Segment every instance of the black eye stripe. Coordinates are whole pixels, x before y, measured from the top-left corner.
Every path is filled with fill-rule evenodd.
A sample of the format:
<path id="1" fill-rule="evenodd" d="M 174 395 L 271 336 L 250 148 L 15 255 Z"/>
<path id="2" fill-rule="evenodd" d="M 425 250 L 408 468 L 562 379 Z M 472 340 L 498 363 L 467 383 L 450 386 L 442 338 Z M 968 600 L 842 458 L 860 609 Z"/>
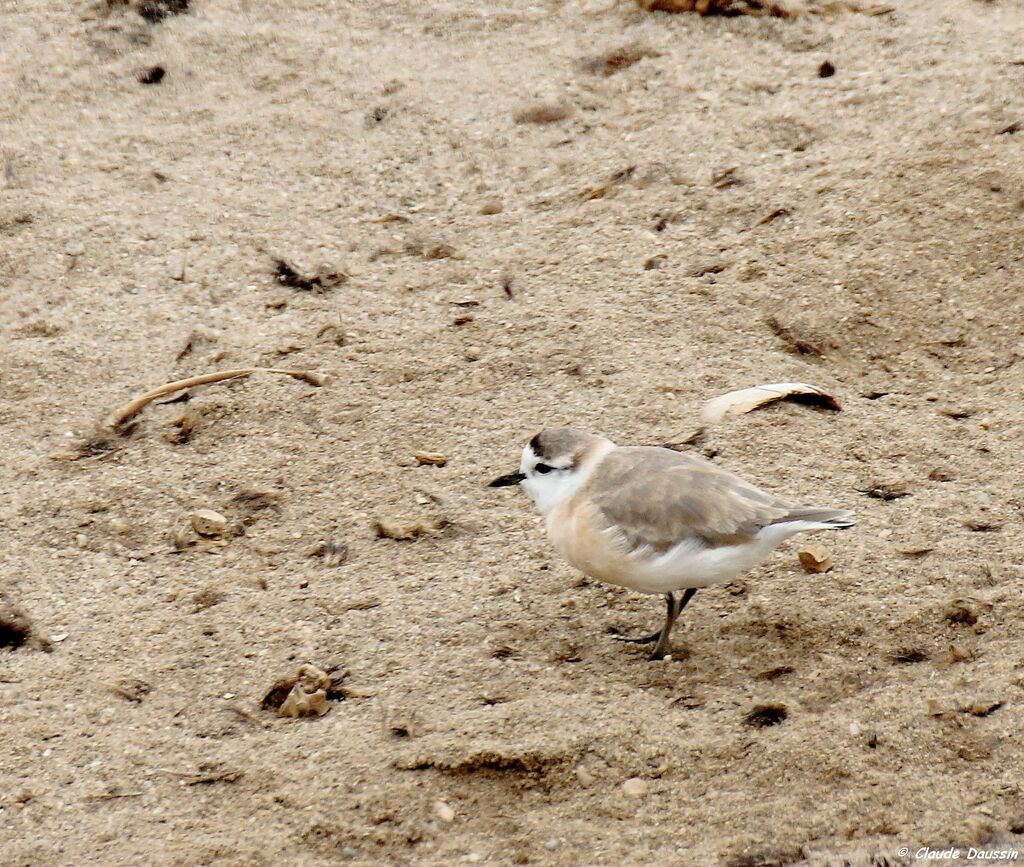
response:
<path id="1" fill-rule="evenodd" d="M 556 469 L 556 468 L 550 465 L 543 463 L 538 463 L 535 467 L 535 471 L 541 474 L 546 474 Z"/>

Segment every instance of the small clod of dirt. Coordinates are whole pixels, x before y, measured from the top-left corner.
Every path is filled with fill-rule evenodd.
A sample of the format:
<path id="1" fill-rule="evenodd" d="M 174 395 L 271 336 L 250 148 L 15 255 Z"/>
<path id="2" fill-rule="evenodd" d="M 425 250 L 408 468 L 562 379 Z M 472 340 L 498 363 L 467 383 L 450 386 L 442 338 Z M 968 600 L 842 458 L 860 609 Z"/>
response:
<path id="1" fill-rule="evenodd" d="M 609 76 L 628 68 L 645 58 L 659 56 L 658 52 L 650 48 L 637 44 L 632 44 L 609 50 L 595 56 L 585 58 L 582 62 L 582 67 L 588 72 Z"/>
<path id="2" fill-rule="evenodd" d="M 828 78 L 834 76 L 836 72 L 835 66 L 829 61 L 825 60 L 820 65 L 818 69 L 818 77 L 823 78 Z"/>
<path id="3" fill-rule="evenodd" d="M 303 273 L 297 266 L 282 258 L 276 258 L 274 262 L 274 274 L 277 282 L 282 285 L 302 291 L 322 292 L 339 285 L 343 283 L 348 279 L 348 275 L 342 272 L 333 272 L 328 269 L 319 269 L 311 273 Z"/>
<path id="4" fill-rule="evenodd" d="M 171 423 L 175 430 L 165 432 L 163 438 L 168 442 L 175 445 L 182 445 L 189 442 L 199 425 L 201 413 L 194 408 L 189 408 Z"/>
<path id="5" fill-rule="evenodd" d="M 324 565 L 329 568 L 334 568 L 341 565 L 348 559 L 349 553 L 349 546 L 344 542 L 327 539 L 319 542 L 309 550 L 309 556 L 322 558 Z"/>
<path id="6" fill-rule="evenodd" d="M 192 596 L 192 602 L 194 606 L 193 613 L 197 613 L 211 607 L 218 605 L 227 598 L 227 594 L 222 591 L 212 587 L 208 587 L 198 591 Z"/>
<path id="7" fill-rule="evenodd" d="M 448 521 L 442 518 L 430 519 L 406 522 L 387 519 L 381 519 L 374 522 L 373 527 L 378 538 L 391 539 L 401 541 L 411 541 L 444 529 L 449 525 Z"/>
<path id="8" fill-rule="evenodd" d="M 953 600 L 946 608 L 943 615 L 946 622 L 952 625 L 973 625 L 977 623 L 978 619 L 978 615 L 974 606 L 965 600 Z"/>
<path id="9" fill-rule="evenodd" d="M 1002 524 L 983 519 L 968 519 L 963 522 L 963 526 L 973 532 L 999 532 L 1002 528 Z"/>
<path id="10" fill-rule="evenodd" d="M 762 671 L 755 675 L 755 679 L 759 680 L 770 681 L 778 679 L 794 672 L 794 667 L 787 665 L 783 665 Z"/>
<path id="11" fill-rule="evenodd" d="M 753 728 L 766 728 L 780 724 L 789 716 L 785 705 L 777 703 L 755 705 L 744 717 L 745 724 Z"/>
<path id="12" fill-rule="evenodd" d="M 190 0 L 135 0 L 132 5 L 136 12 L 145 20 L 151 24 L 158 23 L 166 18 L 188 12 L 190 5 Z"/>
<path id="13" fill-rule="evenodd" d="M 15 650 L 23 646 L 30 640 L 33 630 L 32 621 L 24 611 L 17 607 L 9 604 L 0 603 L 0 648 L 8 648 Z"/>
<path id="14" fill-rule="evenodd" d="M 159 84 L 164 78 L 166 74 L 166 70 L 163 66 L 155 65 L 148 68 L 139 74 L 138 80 L 141 84 L 150 85 Z"/>
<path id="15" fill-rule="evenodd" d="M 775 315 L 770 315 L 765 320 L 766 324 L 773 333 L 782 340 L 787 351 L 797 355 L 816 357 L 820 358 L 824 355 L 827 342 L 818 336 L 803 331 L 797 326 L 783 324 Z"/>
<path id="16" fill-rule="evenodd" d="M 910 493 L 903 484 L 878 484 L 863 488 L 857 488 L 858 491 L 870 498 L 886 501 L 891 501 L 905 497 L 910 496 Z"/>
<path id="17" fill-rule="evenodd" d="M 966 712 L 977 717 L 982 717 L 987 716 L 1004 705 L 1004 701 L 997 699 L 981 699 L 973 702 L 965 708 Z"/>

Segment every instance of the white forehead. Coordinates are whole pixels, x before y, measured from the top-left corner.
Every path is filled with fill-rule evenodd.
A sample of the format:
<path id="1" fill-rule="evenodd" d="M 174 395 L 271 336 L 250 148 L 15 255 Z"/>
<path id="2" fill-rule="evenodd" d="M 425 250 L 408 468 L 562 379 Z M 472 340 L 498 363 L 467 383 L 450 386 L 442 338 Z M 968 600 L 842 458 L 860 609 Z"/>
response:
<path id="1" fill-rule="evenodd" d="M 521 457 L 520 472 L 525 474 L 531 471 L 540 461 L 539 457 L 535 453 L 528 442 L 522 449 Z"/>

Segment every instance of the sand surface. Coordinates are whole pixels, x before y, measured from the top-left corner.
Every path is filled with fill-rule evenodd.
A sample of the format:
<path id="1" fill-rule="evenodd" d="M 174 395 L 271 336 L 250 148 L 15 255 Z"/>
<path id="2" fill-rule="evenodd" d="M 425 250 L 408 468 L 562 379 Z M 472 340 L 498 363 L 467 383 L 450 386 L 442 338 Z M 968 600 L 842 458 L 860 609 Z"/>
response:
<path id="1" fill-rule="evenodd" d="M 910 864 L 901 847 L 1024 846 L 1024 596 L 1024 407 L 1024 132 L 1003 131 L 1024 120 L 1024 9 L 1014 0 L 896 0 L 894 12 L 727 18 L 643 12 L 627 0 L 516 3 L 193 0 L 188 12 L 149 22 L 175 3 L 0 1 L 0 529 L 0 594 L 33 622 L 34 634 L 17 650 L 0 650 L 0 860 L 6 865 L 431 864 L 653 865 Z M 553 553 L 526 497 L 485 483 L 516 466 L 522 443 L 542 426 L 573 424 L 628 444 L 684 442 L 696 431 L 702 401 L 732 388 L 783 380 L 809 381 L 835 394 L 842 413 L 783 403 L 719 424 L 688 446 L 778 495 L 855 510 L 857 529 L 813 538 L 833 549 L 833 571 L 805 575 L 792 542 L 741 581 L 698 593 L 676 631 L 673 659 L 655 663 L 610 636 L 659 624 L 662 601 L 583 579 Z M 191 391 L 189 401 L 147 407 L 131 437 L 93 438 L 103 414 L 153 386 L 190 375 L 254 365 L 325 373 L 323 386 L 264 373 Z M 273 683 L 310 661 L 334 677 L 328 714 L 288 720 L 260 705 Z M 205 507 L 228 519 L 224 538 L 197 538 L 189 515 Z M 375 521 L 426 530 L 413 541 L 378 538 Z M 445 466 L 418 465 L 414 452 L 443 453 Z M 285 286 L 274 269 L 281 258 L 295 271 Z"/>

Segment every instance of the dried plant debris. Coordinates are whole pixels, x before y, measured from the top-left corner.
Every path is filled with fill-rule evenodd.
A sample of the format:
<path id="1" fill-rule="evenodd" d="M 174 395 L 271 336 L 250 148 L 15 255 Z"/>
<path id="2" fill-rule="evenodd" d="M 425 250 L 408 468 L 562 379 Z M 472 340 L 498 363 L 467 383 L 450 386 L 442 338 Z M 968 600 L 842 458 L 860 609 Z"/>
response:
<path id="1" fill-rule="evenodd" d="M 583 201 L 588 201 L 603 198 L 616 186 L 632 178 L 638 167 L 635 165 L 630 165 L 625 168 L 615 172 L 605 180 L 583 191 L 581 197 Z"/>
<path id="2" fill-rule="evenodd" d="M 794 672 L 795 670 L 792 666 L 786 665 L 782 665 L 770 669 L 764 670 L 755 675 L 755 679 L 771 681 L 785 676 Z"/>
<path id="3" fill-rule="evenodd" d="M 642 9 L 649 11 L 663 11 L 673 13 L 694 12 L 701 15 L 724 15 L 728 16 L 747 15 L 771 15 L 777 17 L 790 18 L 795 17 L 804 11 L 803 4 L 794 0 L 636 0 Z"/>
<path id="4" fill-rule="evenodd" d="M 573 112 L 571 107 L 562 103 L 552 102 L 542 102 L 522 107 L 516 111 L 513 117 L 517 124 L 549 124 L 563 120 L 571 116 Z"/>
<path id="5" fill-rule="evenodd" d="M 744 720 L 747 725 L 754 728 L 765 728 L 777 725 L 784 721 L 788 715 L 785 705 L 779 703 L 757 704 L 746 714 Z"/>
<path id="6" fill-rule="evenodd" d="M 327 381 L 325 377 L 315 372 L 274 368 L 253 367 L 220 371 L 191 377 L 156 387 L 110 413 L 104 421 L 104 434 L 109 435 L 111 433 L 123 436 L 130 434 L 135 428 L 128 423 L 150 403 L 161 397 L 198 386 L 248 377 L 257 372 L 264 372 L 287 376 L 304 381 L 316 387 L 322 386 Z"/>
<path id="7" fill-rule="evenodd" d="M 291 675 L 279 679 L 265 695 L 260 706 L 266 710 L 276 710 L 280 716 L 294 718 L 306 716 L 322 716 L 329 711 L 328 691 L 332 686 L 331 676 L 316 666 L 308 663 L 302 665 Z"/>
<path id="8" fill-rule="evenodd" d="M 643 59 L 648 58 L 658 57 L 659 53 L 651 48 L 638 43 L 633 43 L 609 50 L 593 56 L 582 59 L 582 67 L 588 72 L 609 76 L 632 66 Z"/>
<path id="9" fill-rule="evenodd" d="M 346 273 L 339 271 L 334 271 L 321 267 L 310 273 L 304 273 L 295 265 L 283 258 L 276 258 L 274 262 L 274 273 L 276 281 L 281 285 L 303 291 L 309 291 L 322 292 L 344 283 L 349 277 Z"/>
<path id="10" fill-rule="evenodd" d="M 107 431 L 98 431 L 90 435 L 82 438 L 75 442 L 70 451 L 54 454 L 53 459 L 74 461 L 78 460 L 91 459 L 95 460 L 107 458 L 114 454 L 120 447 L 120 442 Z M 134 428 L 126 428 L 122 436 L 128 435 Z"/>
<path id="11" fill-rule="evenodd" d="M 141 703 L 144 698 L 151 692 L 152 688 L 150 684 L 141 679 L 133 677 L 123 677 L 116 682 L 107 685 L 111 692 L 125 700 L 134 703 Z"/>
<path id="12" fill-rule="evenodd" d="M 804 383 L 772 383 L 730 392 L 707 401 L 702 410 L 701 417 L 705 424 L 717 423 L 730 416 L 736 416 L 747 413 L 774 402 L 784 400 L 836 411 L 842 410 L 836 399 L 818 387 Z"/>

